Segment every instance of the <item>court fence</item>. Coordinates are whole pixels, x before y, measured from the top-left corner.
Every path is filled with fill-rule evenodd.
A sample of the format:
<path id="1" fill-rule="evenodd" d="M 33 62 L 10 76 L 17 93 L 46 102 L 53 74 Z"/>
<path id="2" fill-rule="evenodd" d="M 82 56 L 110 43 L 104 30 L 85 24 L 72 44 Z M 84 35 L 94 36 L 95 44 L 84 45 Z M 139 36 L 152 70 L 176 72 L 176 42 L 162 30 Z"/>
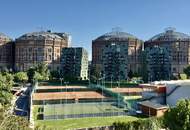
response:
<path id="1" fill-rule="evenodd" d="M 45 115 L 43 116 L 43 120 L 50 120 L 55 119 L 53 120 L 60 119 L 75 118 L 79 118 L 92 117 L 104 117 L 119 116 L 125 116 L 130 114 L 127 112 L 107 112 L 105 113 L 95 113 L 81 114 L 76 114 L 62 115 Z"/>

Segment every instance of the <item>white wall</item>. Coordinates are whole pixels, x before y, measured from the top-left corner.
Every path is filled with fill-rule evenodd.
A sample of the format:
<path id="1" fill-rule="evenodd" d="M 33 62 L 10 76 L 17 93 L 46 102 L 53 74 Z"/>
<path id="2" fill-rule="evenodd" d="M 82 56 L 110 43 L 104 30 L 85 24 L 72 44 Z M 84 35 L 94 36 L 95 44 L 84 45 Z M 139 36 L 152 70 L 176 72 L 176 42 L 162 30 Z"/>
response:
<path id="1" fill-rule="evenodd" d="M 182 99 L 183 98 L 187 98 L 185 99 L 190 98 L 190 84 L 188 85 L 183 85 L 174 91 L 171 95 L 166 98 L 166 103 L 170 106 L 175 106 L 178 100 Z"/>
<path id="2" fill-rule="evenodd" d="M 167 86 L 166 89 L 167 94 L 169 94 L 175 87 L 176 86 L 180 85 L 182 87 L 177 88 L 171 95 L 166 97 L 166 103 L 170 106 L 175 106 L 178 100 L 182 99 L 183 98 L 190 98 L 190 80 L 177 80 L 173 81 L 165 81 L 153 82 L 156 84 L 165 84 Z"/>

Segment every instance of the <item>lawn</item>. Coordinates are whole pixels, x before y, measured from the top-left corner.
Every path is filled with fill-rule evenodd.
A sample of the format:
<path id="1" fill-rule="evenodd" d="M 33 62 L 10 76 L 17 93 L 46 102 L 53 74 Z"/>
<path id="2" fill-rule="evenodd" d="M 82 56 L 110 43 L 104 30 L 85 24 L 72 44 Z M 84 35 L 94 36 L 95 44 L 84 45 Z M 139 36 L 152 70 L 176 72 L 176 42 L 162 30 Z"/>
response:
<path id="1" fill-rule="evenodd" d="M 108 117 L 86 118 L 72 119 L 56 120 L 37 121 L 35 122 L 35 126 L 44 126 L 49 129 L 54 130 L 68 130 L 76 128 L 86 128 L 90 127 L 105 126 L 109 126 L 113 124 L 114 122 L 118 122 L 118 121 L 122 122 L 126 122 L 133 121 L 138 119 L 137 117 L 127 116 L 121 116 L 119 117 Z"/>
<path id="2" fill-rule="evenodd" d="M 127 100 L 137 99 L 141 99 L 143 97 L 141 96 L 124 96 L 124 99 Z"/>
<path id="3" fill-rule="evenodd" d="M 39 108 L 43 107 L 40 105 L 33 105 L 33 116 L 34 120 L 37 120 L 37 116 L 40 112 L 39 113 Z"/>
<path id="4" fill-rule="evenodd" d="M 85 114 L 96 113 L 113 112 L 120 112 L 124 111 L 124 107 L 123 109 L 117 107 L 113 105 L 110 104 L 112 103 L 80 103 L 76 104 L 68 104 L 64 105 L 66 104 L 59 105 L 61 104 L 53 105 L 46 105 L 44 109 L 44 114 L 47 115 L 61 115 L 65 114 L 63 115 L 76 114 Z"/>

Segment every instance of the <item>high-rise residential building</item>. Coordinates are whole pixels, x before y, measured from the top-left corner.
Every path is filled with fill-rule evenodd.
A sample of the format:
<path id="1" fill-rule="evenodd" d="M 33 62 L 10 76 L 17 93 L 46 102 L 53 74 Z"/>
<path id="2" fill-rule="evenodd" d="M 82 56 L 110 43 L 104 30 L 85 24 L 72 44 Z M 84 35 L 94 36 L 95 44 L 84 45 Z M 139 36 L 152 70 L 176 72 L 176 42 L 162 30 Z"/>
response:
<path id="1" fill-rule="evenodd" d="M 8 69 L 12 69 L 13 63 L 13 59 L 14 61 L 13 56 L 13 50 L 14 46 L 13 48 L 13 43 L 11 39 L 12 38 L 10 38 L 4 34 L 2 33 L 0 33 L 0 70 Z"/>
<path id="2" fill-rule="evenodd" d="M 128 62 L 127 66 L 127 70 L 130 71 L 130 70 L 133 72 L 140 73 L 141 69 L 141 61 L 142 63 L 141 57 L 141 53 L 143 45 L 143 41 L 140 40 L 134 36 L 128 33 L 119 31 L 120 30 L 112 30 L 114 31 L 105 34 L 99 37 L 92 41 L 92 66 L 98 70 L 103 71 L 103 59 L 102 61 L 103 55 L 103 51 L 106 46 L 109 46 L 113 44 L 117 45 L 126 44 L 128 50 L 126 54 L 125 52 L 124 58 L 126 58 Z"/>
<path id="3" fill-rule="evenodd" d="M 68 47 L 67 35 L 64 35 L 60 36 L 56 34 L 49 31 L 45 32 L 46 31 L 40 31 L 42 32 L 37 32 L 29 33 L 25 34 L 20 37 L 16 39 L 15 44 L 15 70 L 20 71 L 25 71 L 31 67 L 41 62 L 47 63 L 50 70 L 59 70 L 60 68 L 60 60 L 61 52 L 62 48 L 67 47 Z"/>
<path id="4" fill-rule="evenodd" d="M 72 78 L 74 77 L 79 79 L 84 80 L 88 79 L 88 54 L 86 50 L 81 47 L 73 47 L 71 48 L 64 48 L 62 49 L 61 62 L 61 67 L 63 75 L 63 76 L 69 78 L 69 77 Z"/>
<path id="5" fill-rule="evenodd" d="M 147 63 L 148 79 L 150 81 L 155 81 L 166 80 L 170 80 L 171 78 L 171 58 L 170 54 L 166 48 L 156 46 L 149 49 L 147 47 Z"/>
<path id="6" fill-rule="evenodd" d="M 150 49 L 155 46 L 163 47 L 164 48 L 168 51 L 170 56 L 171 56 L 171 71 L 173 76 L 177 76 L 181 73 L 183 73 L 183 69 L 190 64 L 190 36 L 186 34 L 180 32 L 176 32 L 174 28 L 167 28 L 165 32 L 159 34 L 153 37 L 149 40 L 145 42 L 145 48 L 149 48 Z"/>
<path id="7" fill-rule="evenodd" d="M 113 43 L 111 45 L 107 45 L 103 48 L 102 63 L 102 71 L 104 75 L 105 80 L 114 81 L 127 80 L 128 76 L 128 70 L 127 72 L 128 66 L 128 60 L 126 56 L 128 53 L 128 44 L 124 43 L 117 44 Z"/>

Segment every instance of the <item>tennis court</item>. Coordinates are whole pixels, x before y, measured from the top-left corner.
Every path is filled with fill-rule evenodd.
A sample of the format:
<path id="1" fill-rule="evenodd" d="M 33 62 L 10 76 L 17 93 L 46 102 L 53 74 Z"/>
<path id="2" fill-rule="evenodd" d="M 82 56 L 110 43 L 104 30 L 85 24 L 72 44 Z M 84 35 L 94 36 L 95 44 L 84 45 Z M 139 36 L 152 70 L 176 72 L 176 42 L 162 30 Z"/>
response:
<path id="1" fill-rule="evenodd" d="M 37 118 L 40 115 L 44 120 L 55 119 L 78 118 L 87 117 L 100 117 L 126 115 L 128 114 L 127 106 L 123 101 L 123 97 L 122 99 L 120 95 L 117 95 L 106 89 L 100 88 L 90 88 L 83 86 L 51 86 L 47 87 L 41 86 L 36 89 L 40 90 L 44 89 L 46 91 L 36 91 L 33 95 L 33 105 L 38 107 L 36 110 L 36 114 Z M 54 90 L 56 91 L 51 91 Z"/>
<path id="2" fill-rule="evenodd" d="M 113 112 L 123 112 L 125 109 L 123 105 L 123 108 L 121 108 L 117 107 L 117 104 L 112 103 L 108 103 L 102 102 L 104 103 L 83 103 L 67 104 L 63 104 L 45 105 L 44 108 L 44 114 L 47 115 L 62 115 L 79 114 L 85 114 L 96 113 Z"/>

